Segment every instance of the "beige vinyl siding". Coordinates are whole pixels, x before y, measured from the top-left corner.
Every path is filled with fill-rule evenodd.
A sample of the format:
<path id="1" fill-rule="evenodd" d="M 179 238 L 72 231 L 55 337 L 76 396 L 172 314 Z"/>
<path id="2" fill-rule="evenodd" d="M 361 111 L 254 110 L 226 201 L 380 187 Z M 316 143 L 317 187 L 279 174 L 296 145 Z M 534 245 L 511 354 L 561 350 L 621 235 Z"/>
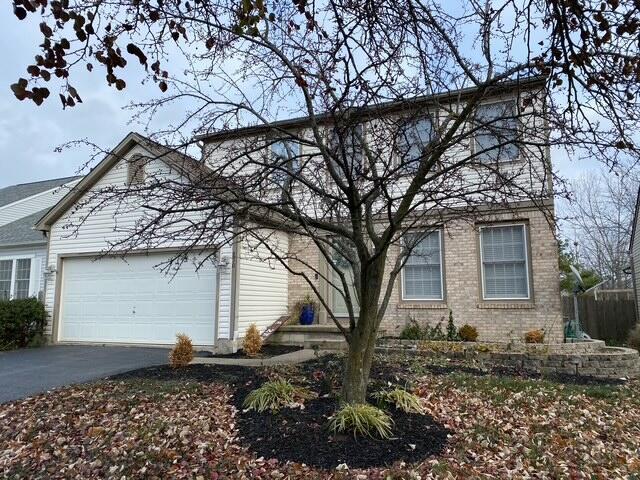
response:
<path id="1" fill-rule="evenodd" d="M 0 208 L 0 226 L 2 226 L 24 217 L 28 216 L 53 206 L 77 184 L 79 180 L 75 180 L 64 185 L 26 198 L 4 206 Z"/>
<path id="2" fill-rule="evenodd" d="M 117 240 L 125 234 L 124 230 L 135 226 L 136 221 L 144 214 L 141 209 L 129 208 L 120 208 L 116 205 L 108 205 L 90 214 L 76 231 L 69 228 L 70 222 L 77 223 L 79 218 L 87 215 L 89 206 L 84 205 L 78 209 L 74 206 L 51 226 L 49 234 L 49 246 L 47 263 L 51 271 L 47 279 L 45 301 L 49 317 L 46 333 L 51 334 L 54 320 L 54 304 L 56 296 L 56 271 L 59 267 L 58 260 L 61 256 L 68 256 L 77 254 L 101 252 L 108 248 L 109 243 Z M 219 268 L 220 304 L 218 315 L 218 323 L 219 336 L 226 331 L 228 336 L 228 328 L 230 302 L 228 298 L 231 290 L 231 247 L 221 248 L 220 257 L 229 258 L 229 265 Z M 127 180 L 126 158 L 115 165 L 92 187 L 92 191 L 99 190 L 111 185 L 125 185 Z M 146 165 L 150 172 L 164 172 L 168 175 L 175 175 L 162 160 L 155 160 Z M 151 155 L 139 146 L 128 152 L 127 157 L 138 154 Z M 180 244 L 167 242 L 162 248 L 179 248 Z M 82 198 L 78 203 L 82 204 Z"/>
<path id="3" fill-rule="evenodd" d="M 236 315 L 236 339 L 242 339 L 248 327 L 254 322 L 261 332 L 274 322 L 287 313 L 288 297 L 288 272 L 281 262 L 275 259 L 266 246 L 260 245 L 254 240 L 244 239 L 240 244 L 240 250 L 238 266 L 238 299 Z M 271 247 L 283 252 L 288 251 L 288 236 L 283 233 L 273 233 L 269 239 Z"/>

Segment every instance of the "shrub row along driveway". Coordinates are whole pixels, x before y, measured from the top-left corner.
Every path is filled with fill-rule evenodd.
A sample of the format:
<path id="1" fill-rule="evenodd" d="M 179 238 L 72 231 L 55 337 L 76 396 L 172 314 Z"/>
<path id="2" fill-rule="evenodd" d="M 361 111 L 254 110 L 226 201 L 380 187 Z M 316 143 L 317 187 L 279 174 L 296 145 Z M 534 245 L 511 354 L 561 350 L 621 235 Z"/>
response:
<path id="1" fill-rule="evenodd" d="M 168 350 L 159 348 L 57 345 L 34 349 L 25 349 L 7 352 L 0 352 L 0 403 L 21 398 L 55 388 L 102 378 L 111 375 L 138 368 L 167 363 Z"/>

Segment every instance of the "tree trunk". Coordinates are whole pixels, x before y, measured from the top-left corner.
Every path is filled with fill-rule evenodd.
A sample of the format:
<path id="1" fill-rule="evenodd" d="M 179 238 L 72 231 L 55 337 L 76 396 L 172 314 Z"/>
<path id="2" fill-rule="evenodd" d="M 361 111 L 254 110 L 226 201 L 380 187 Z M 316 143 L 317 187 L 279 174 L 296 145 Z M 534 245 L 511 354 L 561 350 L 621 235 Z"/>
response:
<path id="1" fill-rule="evenodd" d="M 348 403 L 366 403 L 366 398 L 370 372 L 373 360 L 378 327 L 378 306 L 382 281 L 381 281 L 384 270 L 384 255 L 369 271 L 364 273 L 368 281 L 363 283 L 362 292 L 360 296 L 362 300 L 358 317 L 355 328 L 351 333 L 349 341 L 349 347 L 343 372 L 342 401 Z"/>
<path id="2" fill-rule="evenodd" d="M 345 361 L 342 390 L 342 400 L 347 403 L 366 403 L 366 397 L 370 371 L 373 357 L 373 349 L 366 348 L 362 345 L 360 340 L 355 339 L 349 346 L 348 354 Z"/>

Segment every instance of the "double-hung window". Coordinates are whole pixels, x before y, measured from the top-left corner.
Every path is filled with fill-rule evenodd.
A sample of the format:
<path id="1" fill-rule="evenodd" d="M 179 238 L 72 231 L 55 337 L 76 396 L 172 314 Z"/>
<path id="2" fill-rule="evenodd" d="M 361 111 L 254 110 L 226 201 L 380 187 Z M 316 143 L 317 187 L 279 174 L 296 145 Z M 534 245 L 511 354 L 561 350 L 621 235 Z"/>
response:
<path id="1" fill-rule="evenodd" d="M 529 264 L 527 251 L 526 228 L 524 224 L 485 226 L 480 228 L 480 243 L 482 276 L 483 298 L 487 300 L 530 299 Z"/>
<path id="2" fill-rule="evenodd" d="M 331 130 L 330 139 L 330 148 L 337 159 L 340 166 L 336 166 L 340 172 L 343 168 L 352 174 L 361 172 L 363 167 L 364 147 L 364 129 L 362 124 L 346 127 L 341 129 L 335 128 Z"/>
<path id="3" fill-rule="evenodd" d="M 274 169 L 274 177 L 279 181 L 284 181 L 288 176 L 287 172 L 294 174 L 299 173 L 301 168 L 300 157 L 301 149 L 301 145 L 295 141 L 282 139 L 276 141 L 271 144 L 271 157 Z"/>
<path id="4" fill-rule="evenodd" d="M 30 297 L 31 275 L 31 258 L 19 258 L 15 259 L 0 259 L 0 300 L 21 299 Z"/>
<path id="5" fill-rule="evenodd" d="M 429 233 L 409 234 L 405 237 L 406 246 L 410 249 L 408 257 L 402 270 L 402 300 L 443 300 L 442 238 L 440 229 Z"/>
<path id="6" fill-rule="evenodd" d="M 410 120 L 401 126 L 398 133 L 397 146 L 398 164 L 410 172 L 415 172 L 419 165 L 427 145 L 433 140 L 434 132 L 432 120 L 427 116 Z"/>
<path id="7" fill-rule="evenodd" d="M 478 161 L 483 162 L 515 161 L 519 155 L 519 149 L 517 144 L 518 130 L 518 123 L 516 101 L 505 101 L 480 105 L 477 110 L 476 119 L 476 125 L 478 129 L 475 134 L 474 146 Z"/>

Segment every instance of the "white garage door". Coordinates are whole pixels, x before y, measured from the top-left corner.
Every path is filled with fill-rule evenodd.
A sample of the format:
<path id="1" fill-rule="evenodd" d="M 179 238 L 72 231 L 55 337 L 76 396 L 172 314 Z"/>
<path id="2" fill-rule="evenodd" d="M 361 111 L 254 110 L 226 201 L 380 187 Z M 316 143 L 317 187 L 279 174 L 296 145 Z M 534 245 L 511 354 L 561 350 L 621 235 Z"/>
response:
<path id="1" fill-rule="evenodd" d="M 215 336 L 216 288 L 216 270 L 213 263 L 197 271 L 191 263 L 185 263 L 174 277 L 168 276 L 154 268 L 169 257 L 165 254 L 131 255 L 125 259 L 109 257 L 96 260 L 87 257 L 67 258 L 63 260 L 59 332 L 59 341 L 140 343 L 155 344 L 174 344 L 176 333 L 183 332 L 190 336 L 195 345 L 213 345 Z"/>

